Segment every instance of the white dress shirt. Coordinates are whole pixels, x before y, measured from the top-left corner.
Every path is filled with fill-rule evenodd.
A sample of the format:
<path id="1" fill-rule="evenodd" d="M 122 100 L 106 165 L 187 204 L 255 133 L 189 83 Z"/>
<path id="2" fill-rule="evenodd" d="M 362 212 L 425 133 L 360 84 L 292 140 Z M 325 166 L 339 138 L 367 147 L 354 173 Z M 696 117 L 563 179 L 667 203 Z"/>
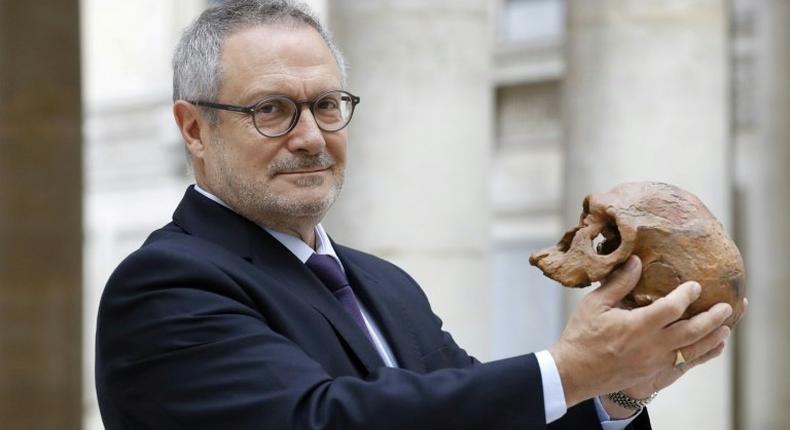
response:
<path id="1" fill-rule="evenodd" d="M 546 422 L 550 423 L 562 417 L 567 411 L 567 406 L 559 373 L 553 358 L 546 349 L 535 354 L 538 362 L 541 374 Z M 292 252 L 304 264 L 313 253 L 328 255 L 336 260 L 345 273 L 345 269 L 337 256 L 325 231 L 320 223 L 315 228 L 316 246 L 314 250 L 298 237 L 260 226 Z M 386 340 L 362 303 L 358 303 L 375 348 L 387 367 L 399 367 Z M 602 425 L 603 430 L 623 430 L 635 418 L 636 414 L 625 420 L 612 420 L 603 407 L 597 396 L 594 400 L 599 420 Z M 211 200 L 229 209 L 234 210 L 216 196 L 203 189 L 195 183 L 195 190 Z"/>

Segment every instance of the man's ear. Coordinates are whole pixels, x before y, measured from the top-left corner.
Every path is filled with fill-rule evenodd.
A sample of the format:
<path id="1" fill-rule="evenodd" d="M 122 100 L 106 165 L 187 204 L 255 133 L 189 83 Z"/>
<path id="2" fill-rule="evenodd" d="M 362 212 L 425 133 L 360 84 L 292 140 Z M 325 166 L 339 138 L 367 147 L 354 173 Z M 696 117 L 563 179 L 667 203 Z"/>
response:
<path id="1" fill-rule="evenodd" d="M 198 107 L 190 103 L 183 100 L 177 100 L 173 106 L 173 113 L 181 134 L 188 150 L 194 158 L 202 158 L 204 152 L 206 148 L 203 141 L 204 137 L 202 132 L 204 128 L 208 128 L 209 126 L 205 118 L 201 116 Z"/>

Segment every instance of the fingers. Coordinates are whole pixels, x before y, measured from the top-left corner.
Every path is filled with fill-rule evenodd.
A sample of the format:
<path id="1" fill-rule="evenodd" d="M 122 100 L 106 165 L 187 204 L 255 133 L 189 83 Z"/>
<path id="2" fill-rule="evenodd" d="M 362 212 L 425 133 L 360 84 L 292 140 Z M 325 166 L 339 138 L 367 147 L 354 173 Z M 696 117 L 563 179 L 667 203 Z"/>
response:
<path id="1" fill-rule="evenodd" d="M 688 320 L 679 321 L 666 328 L 665 333 L 668 341 L 675 349 L 680 348 L 700 342 L 708 336 L 714 334 L 716 330 L 722 330 L 721 326 L 732 313 L 732 307 L 726 303 L 718 303 L 705 312 L 696 315 L 692 318 Z M 710 349 L 719 342 L 709 344 Z M 730 328 L 726 328 L 728 335 Z M 689 358 L 693 359 L 693 355 Z"/>
<path id="2" fill-rule="evenodd" d="M 713 348 L 702 355 L 693 360 L 687 362 L 685 366 L 675 369 L 681 374 L 682 374 L 695 367 L 703 364 L 719 356 L 724 351 L 726 344 L 724 340 L 717 345 Z"/>
<path id="3" fill-rule="evenodd" d="M 649 305 L 641 308 L 635 309 L 633 312 L 646 319 L 648 324 L 658 327 L 663 327 L 679 319 L 683 314 L 690 304 L 694 302 L 701 295 L 701 286 L 696 282 L 690 281 L 682 284 L 668 294 Z"/>
<path id="4" fill-rule="evenodd" d="M 704 363 L 720 355 L 723 351 L 727 342 L 723 341 L 700 357 L 694 360 L 689 363 L 690 367 L 693 367 Z"/>
<path id="5" fill-rule="evenodd" d="M 692 344 L 679 348 L 681 352 L 687 361 L 687 364 L 692 365 L 698 361 L 701 357 L 705 357 L 707 355 L 725 341 L 729 336 L 731 332 L 730 328 L 726 326 L 720 326 L 706 335 L 698 341 Z"/>
<path id="6" fill-rule="evenodd" d="M 593 293 L 602 299 L 604 303 L 610 306 L 616 306 L 637 284 L 641 275 L 641 260 L 633 254 L 624 264 L 610 274 L 602 285 Z"/>

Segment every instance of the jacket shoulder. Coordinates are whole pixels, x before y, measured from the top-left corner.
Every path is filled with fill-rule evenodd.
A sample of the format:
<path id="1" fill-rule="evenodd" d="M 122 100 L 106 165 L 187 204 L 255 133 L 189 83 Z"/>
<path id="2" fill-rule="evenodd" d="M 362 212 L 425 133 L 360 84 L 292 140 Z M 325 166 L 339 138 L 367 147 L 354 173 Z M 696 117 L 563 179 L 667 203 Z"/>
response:
<path id="1" fill-rule="evenodd" d="M 110 276 L 103 291 L 101 305 L 105 304 L 108 298 L 120 295 L 135 294 L 145 290 L 149 291 L 187 284 L 213 289 L 219 288 L 224 290 L 236 284 L 229 279 L 228 269 L 246 263 L 237 255 L 214 243 L 196 236 L 191 235 L 176 225 L 171 223 L 152 233 L 139 248 L 123 259 Z"/>

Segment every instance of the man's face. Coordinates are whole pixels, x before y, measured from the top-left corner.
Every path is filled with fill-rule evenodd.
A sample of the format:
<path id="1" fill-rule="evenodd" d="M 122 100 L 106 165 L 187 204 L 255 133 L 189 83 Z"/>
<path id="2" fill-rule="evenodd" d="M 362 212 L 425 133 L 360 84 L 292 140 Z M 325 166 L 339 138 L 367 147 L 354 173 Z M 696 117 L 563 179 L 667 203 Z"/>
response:
<path id="1" fill-rule="evenodd" d="M 220 123 L 207 131 L 206 149 L 200 162 L 206 187 L 242 215 L 260 224 L 275 228 L 290 227 L 297 219 L 319 222 L 336 198 L 342 186 L 344 176 L 347 136 L 346 131 L 324 132 L 319 129 L 307 106 L 303 105 L 299 122 L 289 134 L 275 138 L 264 137 L 255 129 L 250 115 L 219 111 Z M 284 95 L 296 100 L 312 100 L 326 91 L 341 89 L 340 72 L 333 56 L 318 32 L 306 25 L 267 25 L 249 28 L 235 33 L 227 38 L 223 47 L 219 103 L 249 106 L 267 96 Z"/>

